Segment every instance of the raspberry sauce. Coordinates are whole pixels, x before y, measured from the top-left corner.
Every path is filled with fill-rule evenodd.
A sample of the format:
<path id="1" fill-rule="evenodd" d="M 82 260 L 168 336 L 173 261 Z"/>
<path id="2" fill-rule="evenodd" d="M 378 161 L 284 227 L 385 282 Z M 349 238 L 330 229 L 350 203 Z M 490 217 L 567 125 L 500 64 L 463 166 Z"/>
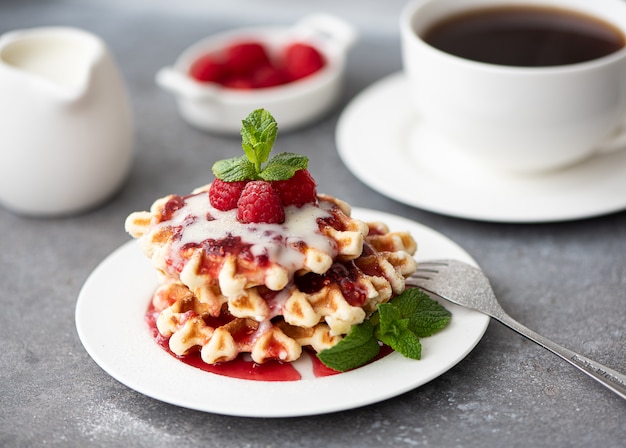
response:
<path id="1" fill-rule="evenodd" d="M 156 327 L 156 321 L 158 314 L 151 303 L 145 315 L 145 321 L 154 340 L 161 348 L 181 362 L 209 373 L 240 379 L 256 381 L 297 381 L 302 379 L 301 375 L 291 364 L 277 361 L 270 361 L 263 364 L 259 364 L 241 355 L 232 361 L 213 365 L 205 363 L 201 358 L 199 352 L 192 353 L 184 356 L 176 356 L 169 348 L 169 338 L 162 337 Z M 308 352 L 312 363 L 312 374 L 317 378 L 326 377 L 342 373 L 325 366 L 312 352 Z M 369 362 L 378 360 L 390 354 L 393 350 L 386 345 L 382 345 L 379 354 Z"/>
<path id="2" fill-rule="evenodd" d="M 347 262 L 335 262 L 327 272 L 323 274 L 308 273 L 304 275 L 297 277 L 294 280 L 300 291 L 311 294 L 320 290 L 324 287 L 330 284 L 337 284 L 346 300 L 351 306 L 362 306 L 365 302 L 367 298 L 367 290 L 364 289 L 359 282 L 360 279 L 359 270 L 352 260 Z"/>
<path id="3" fill-rule="evenodd" d="M 186 364 L 204 371 L 228 377 L 248 380 L 263 381 L 296 381 L 301 379 L 300 373 L 289 363 L 283 363 L 276 361 L 272 361 L 261 364 L 256 363 L 241 356 L 232 361 L 213 365 L 205 363 L 201 358 L 199 352 L 195 352 L 184 356 L 176 356 L 169 348 L 169 338 L 162 337 L 156 327 L 156 320 L 159 314 L 154 309 L 152 305 L 150 305 L 145 315 L 145 320 L 154 339 L 159 345 L 162 348 L 172 356 Z"/>

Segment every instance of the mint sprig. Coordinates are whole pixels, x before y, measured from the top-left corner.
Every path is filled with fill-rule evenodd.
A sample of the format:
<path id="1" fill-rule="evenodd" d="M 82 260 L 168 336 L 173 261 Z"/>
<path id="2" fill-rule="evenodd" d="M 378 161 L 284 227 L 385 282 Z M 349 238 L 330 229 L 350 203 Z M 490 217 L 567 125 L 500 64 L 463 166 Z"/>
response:
<path id="1" fill-rule="evenodd" d="M 215 177 L 226 182 L 253 180 L 277 181 L 290 179 L 296 171 L 308 168 L 308 158 L 298 154 L 285 152 L 269 157 L 276 139 L 278 131 L 277 123 L 273 116 L 265 109 L 257 109 L 248 115 L 246 119 L 242 120 L 241 134 L 242 138 L 242 148 L 246 155 L 218 161 L 213 165 L 212 170 Z"/>
<path id="2" fill-rule="evenodd" d="M 421 359 L 421 344 L 418 336 L 410 328 L 411 325 L 410 318 L 404 316 L 400 309 L 391 303 L 388 303 L 379 305 L 378 309 L 380 325 L 375 329 L 375 337 L 382 342 L 407 357 L 413 359 Z"/>
<path id="3" fill-rule="evenodd" d="M 345 371 L 364 364 L 373 358 L 379 353 L 380 347 L 374 335 L 375 328 L 369 319 L 359 325 L 353 326 L 349 333 L 337 344 L 333 347 L 322 351 L 317 354 L 318 358 L 327 366 L 339 371 Z"/>
<path id="4" fill-rule="evenodd" d="M 358 325 L 352 327 L 346 337 L 333 347 L 322 351 L 317 354 L 318 358 L 327 366 L 338 371 L 345 371 L 361 366 L 375 357 L 379 352 L 380 347 L 378 341 L 384 343 L 408 358 L 419 360 L 421 356 L 421 345 L 420 338 L 432 335 L 446 327 L 451 318 L 451 313 L 436 301 L 432 299 L 424 292 L 416 288 L 409 288 L 389 302 L 378 305 L 378 309 L 369 319 Z"/>
<path id="5" fill-rule="evenodd" d="M 382 306 L 392 305 L 399 310 L 401 316 L 405 316 L 409 318 L 409 329 L 419 337 L 428 337 L 441 330 L 447 325 L 451 317 L 451 313 L 445 308 L 423 291 L 417 288 L 409 288 L 392 300 L 389 304 L 379 305 Z"/>

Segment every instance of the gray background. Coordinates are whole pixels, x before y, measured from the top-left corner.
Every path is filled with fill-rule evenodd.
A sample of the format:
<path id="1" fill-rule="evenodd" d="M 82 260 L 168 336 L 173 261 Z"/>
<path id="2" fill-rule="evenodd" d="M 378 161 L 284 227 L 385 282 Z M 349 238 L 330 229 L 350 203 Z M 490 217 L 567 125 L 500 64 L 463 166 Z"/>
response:
<path id="1" fill-rule="evenodd" d="M 0 447 L 55 446 L 126 446 L 155 448 L 169 446 L 260 447 L 296 446 L 314 447 L 377 446 L 417 447 L 530 446 L 623 446 L 626 435 L 626 403 L 542 349 L 496 323 L 491 323 L 482 341 L 470 355 L 446 374 L 402 396 L 363 408 L 327 415 L 287 419 L 256 419 L 221 416 L 188 410 L 155 401 L 123 386 L 99 368 L 82 347 L 74 326 L 74 307 L 79 290 L 89 273 L 113 250 L 128 240 L 122 223 L 129 212 L 147 208 L 155 198 L 170 193 L 184 194 L 211 179 L 210 164 L 239 150 L 239 139 L 206 134 L 190 127 L 180 120 L 170 95 L 158 89 L 153 80 L 156 70 L 170 63 L 188 44 L 217 31 L 248 24 L 288 24 L 309 12 L 327 11 L 351 21 L 362 33 L 349 58 L 346 92 L 339 107 L 319 122 L 296 132 L 279 136 L 281 148 L 306 153 L 321 190 L 344 199 L 353 205 L 382 210 L 414 219 L 449 236 L 470 252 L 487 272 L 506 310 L 530 327 L 564 345 L 619 370 L 626 371 L 626 212 L 566 223 L 516 225 L 475 222 L 438 215 L 399 204 L 371 190 L 350 174 L 337 155 L 334 139 L 335 124 L 343 106 L 360 91 L 383 76 L 401 70 L 397 18 L 404 1 L 322 1 L 310 2 L 237 0 L 225 2 L 175 1 L 24 1 L 0 2 L 0 32 L 41 25 L 72 25 L 99 34 L 110 46 L 129 87 L 136 124 L 136 158 L 131 177 L 117 196 L 99 208 L 78 216 L 50 219 L 23 218 L 0 208 Z"/>

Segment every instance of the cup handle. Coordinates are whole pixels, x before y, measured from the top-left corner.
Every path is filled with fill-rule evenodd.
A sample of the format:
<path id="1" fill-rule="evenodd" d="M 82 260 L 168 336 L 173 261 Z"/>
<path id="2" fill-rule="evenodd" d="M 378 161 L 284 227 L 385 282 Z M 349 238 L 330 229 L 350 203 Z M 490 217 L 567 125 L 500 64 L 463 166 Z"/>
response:
<path id="1" fill-rule="evenodd" d="M 337 46 L 344 52 L 352 46 L 356 41 L 357 37 L 357 33 L 353 26 L 347 22 L 337 17 L 326 14 L 316 14 L 306 17 L 297 22 L 292 28 L 292 32 L 297 36 L 304 38 L 318 38 L 328 41 Z"/>

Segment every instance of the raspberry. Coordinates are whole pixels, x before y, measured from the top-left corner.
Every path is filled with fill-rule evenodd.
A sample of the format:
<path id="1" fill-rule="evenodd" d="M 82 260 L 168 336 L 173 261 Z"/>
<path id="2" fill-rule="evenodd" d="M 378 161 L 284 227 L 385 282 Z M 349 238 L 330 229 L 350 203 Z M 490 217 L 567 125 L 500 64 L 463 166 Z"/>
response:
<path id="1" fill-rule="evenodd" d="M 273 181 L 272 185 L 279 195 L 284 206 L 293 205 L 300 207 L 307 203 L 313 203 L 317 201 L 316 183 L 307 169 L 302 169 L 295 172 L 294 176 L 287 180 L 277 181 Z"/>
<path id="2" fill-rule="evenodd" d="M 283 223 L 285 219 L 284 209 L 281 203 L 280 197 L 269 182 L 263 181 L 250 181 L 245 186 L 237 203 L 237 220 L 243 223 Z"/>
<path id="3" fill-rule="evenodd" d="M 282 71 L 272 66 L 266 66 L 256 69 L 252 74 L 252 80 L 254 88 L 261 88 L 277 86 L 286 82 L 285 76 Z"/>
<path id="4" fill-rule="evenodd" d="M 221 82 L 226 73 L 223 65 L 211 55 L 204 55 L 194 61 L 189 70 L 189 74 L 198 81 L 205 82 L 214 82 L 218 83 Z"/>
<path id="5" fill-rule="evenodd" d="M 244 188 L 247 183 L 247 181 L 226 182 L 216 178 L 212 183 L 209 189 L 209 199 L 212 206 L 218 210 L 227 211 L 236 208 L 238 199 L 239 199 Z"/>
<path id="6" fill-rule="evenodd" d="M 320 52 L 315 48 L 307 44 L 301 43 L 294 43 L 285 48 L 284 54 L 285 70 L 291 80 L 295 80 L 303 78 L 317 71 L 323 67 L 325 63 L 324 59 Z"/>
<path id="7" fill-rule="evenodd" d="M 250 73 L 258 67 L 270 65 L 269 57 L 263 45 L 256 42 L 242 42 L 228 46 L 225 51 L 225 64 L 231 74 L 246 75 Z"/>
<path id="8" fill-rule="evenodd" d="M 229 76 L 222 81 L 222 85 L 231 89 L 248 90 L 254 88 L 252 80 L 248 79 L 248 77 L 242 76 Z"/>

